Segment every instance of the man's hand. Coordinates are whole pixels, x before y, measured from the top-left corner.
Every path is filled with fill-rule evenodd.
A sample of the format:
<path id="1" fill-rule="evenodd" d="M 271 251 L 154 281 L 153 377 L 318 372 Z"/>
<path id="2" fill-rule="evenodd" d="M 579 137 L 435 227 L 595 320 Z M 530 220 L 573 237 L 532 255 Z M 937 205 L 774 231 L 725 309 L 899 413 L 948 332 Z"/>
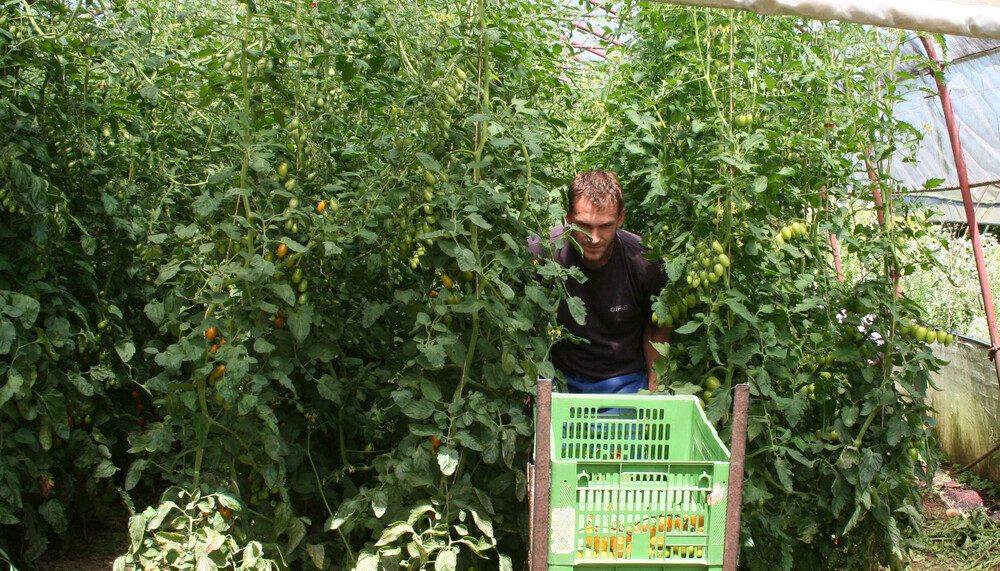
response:
<path id="1" fill-rule="evenodd" d="M 653 368 L 653 364 L 660 355 L 658 351 L 653 347 L 652 343 L 665 343 L 670 341 L 670 336 L 671 328 L 664 326 L 654 325 L 651 321 L 646 324 L 643 334 L 643 346 L 646 365 L 647 369 L 648 385 L 650 392 L 655 392 L 658 380 Z"/>

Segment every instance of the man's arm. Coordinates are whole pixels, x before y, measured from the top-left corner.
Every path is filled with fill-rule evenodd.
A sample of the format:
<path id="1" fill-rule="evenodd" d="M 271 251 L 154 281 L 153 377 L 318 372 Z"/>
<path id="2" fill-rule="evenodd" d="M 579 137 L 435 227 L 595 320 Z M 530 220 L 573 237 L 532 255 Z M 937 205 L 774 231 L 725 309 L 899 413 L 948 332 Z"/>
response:
<path id="1" fill-rule="evenodd" d="M 662 343 L 669 342 L 670 338 L 670 327 L 655 325 L 651 322 L 647 322 L 643 334 L 643 347 L 647 371 L 649 391 L 654 392 L 657 385 L 657 378 L 653 368 L 653 364 L 660 355 L 658 351 L 654 349 L 651 343 Z"/>

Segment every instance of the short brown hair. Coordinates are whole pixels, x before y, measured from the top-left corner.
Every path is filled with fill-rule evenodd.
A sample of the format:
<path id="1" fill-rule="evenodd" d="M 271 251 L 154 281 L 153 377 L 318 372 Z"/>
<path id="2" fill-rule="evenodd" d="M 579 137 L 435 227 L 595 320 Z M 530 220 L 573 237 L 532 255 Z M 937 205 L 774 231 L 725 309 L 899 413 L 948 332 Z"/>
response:
<path id="1" fill-rule="evenodd" d="M 585 198 L 598 207 L 603 207 L 609 204 L 614 204 L 620 212 L 624 206 L 624 201 L 622 188 L 616 176 L 613 172 L 598 170 L 587 170 L 576 175 L 568 187 L 567 196 L 567 212 L 572 215 L 576 202 L 581 198 Z"/>

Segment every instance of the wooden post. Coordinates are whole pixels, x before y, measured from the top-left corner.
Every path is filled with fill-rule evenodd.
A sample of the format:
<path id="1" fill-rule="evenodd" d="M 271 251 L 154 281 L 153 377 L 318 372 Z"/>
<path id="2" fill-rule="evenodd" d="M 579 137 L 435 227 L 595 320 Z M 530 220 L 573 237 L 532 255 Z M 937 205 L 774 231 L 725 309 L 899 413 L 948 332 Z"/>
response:
<path id="1" fill-rule="evenodd" d="M 537 388 L 536 411 L 535 454 L 532 481 L 531 520 L 531 530 L 529 551 L 530 569 L 534 571 L 547 571 L 548 564 L 550 493 L 551 466 L 550 443 L 552 379 L 538 379 Z"/>
<path id="2" fill-rule="evenodd" d="M 730 467 L 729 476 L 725 539 L 723 561 L 723 571 L 736 571 L 737 567 L 740 544 L 741 510 L 748 414 L 749 392 L 749 384 L 739 384 L 734 387 L 733 421 L 730 448 Z"/>

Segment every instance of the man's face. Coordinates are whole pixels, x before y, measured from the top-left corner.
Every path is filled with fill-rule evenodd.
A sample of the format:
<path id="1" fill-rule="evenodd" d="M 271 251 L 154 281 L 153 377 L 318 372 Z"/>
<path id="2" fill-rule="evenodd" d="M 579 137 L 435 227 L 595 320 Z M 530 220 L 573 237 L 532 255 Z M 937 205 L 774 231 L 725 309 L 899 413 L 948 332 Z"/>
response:
<path id="1" fill-rule="evenodd" d="M 624 209 L 618 210 L 615 204 L 611 203 L 603 207 L 598 207 L 585 198 L 579 198 L 574 205 L 573 212 L 566 215 L 566 223 L 575 225 L 584 231 L 574 230 L 571 235 L 582 248 L 583 264 L 587 269 L 596 269 L 602 267 L 610 258 L 616 232 L 623 222 L 624 216 Z"/>

